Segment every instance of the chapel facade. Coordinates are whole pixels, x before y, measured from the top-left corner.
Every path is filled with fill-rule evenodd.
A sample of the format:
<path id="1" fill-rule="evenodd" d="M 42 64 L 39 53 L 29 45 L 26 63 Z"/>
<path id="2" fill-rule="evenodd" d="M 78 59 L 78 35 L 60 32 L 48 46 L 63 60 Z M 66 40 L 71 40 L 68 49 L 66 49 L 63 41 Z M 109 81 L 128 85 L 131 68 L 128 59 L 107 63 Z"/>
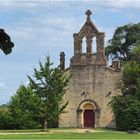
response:
<path id="1" fill-rule="evenodd" d="M 65 109 L 66 113 L 62 113 L 59 117 L 59 127 L 72 127 L 83 128 L 106 127 L 115 127 L 115 125 L 112 111 L 108 104 L 113 96 L 119 94 L 119 85 L 121 74 L 120 66 L 118 61 L 114 61 L 111 66 L 108 66 L 107 59 L 105 55 L 104 42 L 105 32 L 100 32 L 92 21 L 90 16 L 92 14 L 90 10 L 86 10 L 87 19 L 85 23 L 78 33 L 73 33 L 74 43 L 74 54 L 70 60 L 70 64 L 69 68 L 65 69 L 65 56 L 64 52 L 61 52 L 60 57 L 60 66 L 66 75 L 71 75 L 71 77 L 68 85 L 68 89 L 64 97 L 64 101 L 69 101 L 69 103 Z M 83 38 L 86 38 L 86 52 L 83 52 Z M 93 47 L 96 48 L 96 52 L 93 52 Z M 96 38 L 96 42 L 94 44 L 93 42 Z M 92 45 L 95 44 L 95 46 Z"/>

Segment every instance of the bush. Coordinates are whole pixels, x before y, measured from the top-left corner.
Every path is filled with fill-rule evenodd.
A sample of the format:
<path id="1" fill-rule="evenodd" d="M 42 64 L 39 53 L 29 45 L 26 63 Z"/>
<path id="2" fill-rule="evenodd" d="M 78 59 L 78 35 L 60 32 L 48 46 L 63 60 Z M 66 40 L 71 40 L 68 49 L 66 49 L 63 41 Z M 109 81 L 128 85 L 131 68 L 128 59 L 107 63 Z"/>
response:
<path id="1" fill-rule="evenodd" d="M 12 119 L 8 111 L 6 110 L 0 110 L 0 129 L 12 129 L 13 125 L 12 124 Z"/>
<path id="2" fill-rule="evenodd" d="M 139 132 L 140 128 L 140 101 L 134 97 L 130 96 L 116 96 L 118 97 L 114 97 L 111 102 L 111 105 L 113 109 L 114 115 L 115 113 L 116 126 L 118 130 L 138 130 Z"/>

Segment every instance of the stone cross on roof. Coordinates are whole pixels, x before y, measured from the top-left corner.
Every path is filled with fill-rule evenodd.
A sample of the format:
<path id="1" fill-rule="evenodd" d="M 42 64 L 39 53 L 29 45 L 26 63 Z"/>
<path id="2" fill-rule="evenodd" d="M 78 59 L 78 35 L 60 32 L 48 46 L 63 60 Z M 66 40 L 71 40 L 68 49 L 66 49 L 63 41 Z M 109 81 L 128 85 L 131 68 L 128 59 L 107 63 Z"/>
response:
<path id="1" fill-rule="evenodd" d="M 90 20 L 90 15 L 92 15 L 92 12 L 89 10 L 87 10 L 85 14 L 87 15 L 87 20 Z"/>

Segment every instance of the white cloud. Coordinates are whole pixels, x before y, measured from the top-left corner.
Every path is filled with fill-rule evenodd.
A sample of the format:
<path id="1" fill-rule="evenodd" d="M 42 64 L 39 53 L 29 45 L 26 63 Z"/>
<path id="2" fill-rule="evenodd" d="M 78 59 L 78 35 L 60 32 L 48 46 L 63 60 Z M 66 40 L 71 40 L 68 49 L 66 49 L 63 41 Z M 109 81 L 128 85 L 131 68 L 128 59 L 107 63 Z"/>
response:
<path id="1" fill-rule="evenodd" d="M 115 8 L 115 7 L 118 8 L 130 8 L 128 7 L 133 8 L 140 8 L 140 1 L 138 0 L 121 0 L 113 1 L 115 0 L 110 0 L 110 6 L 111 6 Z"/>
<path id="2" fill-rule="evenodd" d="M 17 50 L 24 53 L 25 52 L 30 51 L 31 53 L 33 48 L 34 49 L 40 48 L 43 46 L 47 47 L 51 46 L 54 48 L 58 47 L 58 45 L 60 46 L 67 46 L 66 43 L 67 43 L 64 39 L 64 38 L 69 39 L 71 39 L 74 30 L 74 26 L 71 26 L 75 24 L 75 23 L 74 18 L 69 18 L 63 17 L 65 18 L 55 17 L 47 17 L 47 13 L 46 15 L 37 14 L 39 15 L 37 17 L 35 13 L 35 15 L 27 17 L 22 18 L 20 21 L 16 21 L 16 23 L 7 30 L 10 32 L 11 37 L 15 43 L 15 44 L 19 46 L 15 49 Z M 56 42 L 59 44 L 57 45 L 53 43 Z M 21 44 L 23 46 L 24 44 L 24 47 L 21 48 Z M 31 47 L 32 49 L 30 49 L 28 48 Z M 79 25 L 77 22 L 76 24 Z"/>
<path id="3" fill-rule="evenodd" d="M 60 0 L 62 1 L 58 0 L 52 0 L 54 1 L 46 0 L 28 0 L 30 1 L 26 0 L 7 0 L 3 1 L 5 0 L 0 0 L 0 6 L 12 7 L 10 8 L 15 7 L 19 8 L 18 7 L 18 6 L 22 7 L 26 7 L 35 8 L 40 7 L 44 6 L 42 7 L 47 6 L 48 8 L 50 7 L 51 9 L 50 5 L 57 6 L 58 6 L 59 3 L 59 6 L 65 6 L 68 4 L 63 2 L 71 2 L 68 0 Z"/>
<path id="4" fill-rule="evenodd" d="M 52 24 L 56 24 L 54 25 L 58 24 L 62 24 L 66 21 L 64 19 L 60 18 L 50 18 L 52 19 L 45 20 L 45 23 Z M 67 20 L 67 19 L 66 18 L 66 20 Z"/>
<path id="5" fill-rule="evenodd" d="M 135 9 L 140 9 L 140 0 L 94 0 L 96 1 L 90 0 L 83 0 L 84 3 L 94 5 L 95 7 L 95 9 L 102 10 L 111 10 L 113 11 L 126 8 Z"/>
<path id="6" fill-rule="evenodd" d="M 70 0 L 52 0 L 54 1 L 46 0 L 32 0 L 28 1 L 22 0 L 5 0 L 7 1 L 0 0 L 0 6 L 7 6 L 9 7 L 13 6 L 28 7 L 32 8 L 45 6 L 50 7 L 50 5 L 53 5 L 53 7 L 58 6 L 58 5 L 64 7 L 64 6 L 66 7 L 71 5 L 71 3 L 76 4 L 76 3 L 83 4 L 81 3 L 85 4 L 84 3 L 91 5 L 90 4 L 96 5 L 100 7 L 109 8 L 138 8 L 139 10 L 140 6 L 140 1 L 138 0 L 93 0 L 95 1 L 91 0 L 76 0 L 78 1 L 73 0 L 69 1 Z"/>
<path id="7" fill-rule="evenodd" d="M 3 89 L 7 88 L 6 87 L 5 83 L 1 82 L 0 83 L 0 90 Z"/>
<path id="8" fill-rule="evenodd" d="M 40 6 L 43 4 L 43 0 L 40 4 L 39 0 L 38 2 L 36 1 L 32 1 L 18 0 L 20 1 L 16 0 L 4 0 L 6 1 L 0 0 L 0 6 L 9 6 L 7 7 L 11 6 L 15 6 L 13 7 L 18 6 L 23 6 L 21 7 L 25 6 L 32 7 Z"/>

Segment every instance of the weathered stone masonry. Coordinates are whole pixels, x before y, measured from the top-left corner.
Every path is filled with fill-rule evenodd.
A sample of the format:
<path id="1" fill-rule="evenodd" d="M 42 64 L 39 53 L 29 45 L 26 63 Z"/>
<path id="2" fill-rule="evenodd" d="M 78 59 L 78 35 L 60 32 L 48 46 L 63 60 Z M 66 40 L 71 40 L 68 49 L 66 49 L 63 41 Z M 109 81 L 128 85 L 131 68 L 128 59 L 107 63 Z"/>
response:
<path id="1" fill-rule="evenodd" d="M 74 41 L 74 55 L 71 59 L 69 68 L 65 69 L 65 54 L 63 53 L 60 54 L 60 65 L 65 74 L 72 76 L 69 82 L 68 90 L 63 99 L 70 102 L 66 108 L 67 113 L 61 114 L 59 118 L 59 127 L 77 127 L 81 128 L 90 127 L 115 127 L 113 119 L 113 115 L 108 105 L 109 101 L 110 101 L 112 96 L 117 95 L 119 92 L 118 88 L 118 84 L 120 80 L 120 73 L 121 75 L 119 64 L 117 61 L 113 62 L 112 67 L 108 67 L 104 49 L 104 41 L 105 33 L 98 30 L 93 22 L 91 21 L 90 16 L 92 14 L 90 10 L 86 11 L 87 18 L 86 22 L 78 33 L 73 33 Z M 86 53 L 83 53 L 82 48 L 82 40 L 85 36 L 86 40 Z M 93 44 L 93 38 L 96 38 L 96 42 L 97 52 L 92 52 Z"/>

